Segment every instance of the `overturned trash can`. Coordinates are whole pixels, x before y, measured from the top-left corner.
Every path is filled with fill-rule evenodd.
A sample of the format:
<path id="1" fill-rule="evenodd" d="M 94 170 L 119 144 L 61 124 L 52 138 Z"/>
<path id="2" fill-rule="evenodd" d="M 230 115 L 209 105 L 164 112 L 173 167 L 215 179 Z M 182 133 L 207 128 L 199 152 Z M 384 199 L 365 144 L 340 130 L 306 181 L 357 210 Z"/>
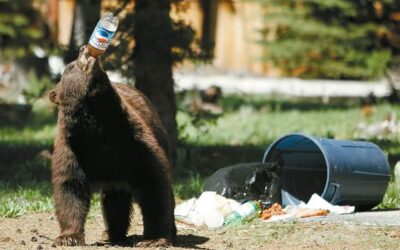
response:
<path id="1" fill-rule="evenodd" d="M 278 162 L 282 167 L 282 188 L 298 199 L 305 201 L 309 200 L 313 193 L 316 193 L 334 205 L 350 205 L 355 206 L 359 210 L 367 210 L 379 204 L 382 200 L 387 188 L 391 177 L 389 164 L 384 154 L 380 148 L 371 142 L 336 140 L 316 137 L 303 134 L 290 134 L 279 139 L 269 146 L 265 153 L 263 163 L 274 162 Z"/>

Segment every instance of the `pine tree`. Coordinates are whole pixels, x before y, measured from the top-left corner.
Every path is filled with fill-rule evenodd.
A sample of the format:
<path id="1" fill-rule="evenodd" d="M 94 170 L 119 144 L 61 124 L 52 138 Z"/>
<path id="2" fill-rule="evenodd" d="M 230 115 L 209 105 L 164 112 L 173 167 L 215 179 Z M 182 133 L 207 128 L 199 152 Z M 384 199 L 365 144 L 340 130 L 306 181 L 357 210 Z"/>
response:
<path id="1" fill-rule="evenodd" d="M 176 108 L 176 104 L 174 90 L 174 83 L 172 75 L 172 42 L 169 36 L 172 35 L 172 21 L 170 17 L 170 2 L 163 0 L 137 0 L 135 8 L 136 12 L 136 16 L 134 24 L 135 50 L 132 58 L 135 66 L 135 86 L 145 94 L 152 102 L 159 114 L 162 122 L 168 132 L 170 149 L 175 149 L 177 137 Z"/>
<path id="2" fill-rule="evenodd" d="M 192 47 L 192 42 L 194 38 L 194 30 L 188 25 L 181 20 L 173 20 L 170 15 L 172 7 L 179 8 L 180 4 L 183 0 L 135 0 L 134 9 L 126 11 L 131 0 L 121 0 L 117 9 L 112 9 L 112 13 L 121 13 L 122 18 L 120 20 L 119 26 L 115 36 L 114 43 L 107 50 L 104 60 L 104 67 L 111 70 L 118 71 L 125 77 L 135 80 L 135 86 L 140 90 L 148 97 L 155 107 L 159 114 L 168 136 L 172 157 L 175 158 L 178 132 L 177 131 L 176 114 L 177 110 L 174 89 L 174 83 L 172 73 L 172 67 L 174 63 L 181 61 L 185 58 L 192 57 L 196 54 Z"/>
<path id="3" fill-rule="evenodd" d="M 282 70 L 285 75 L 307 78 L 352 79 L 373 79 L 383 77 L 387 68 L 398 56 L 400 51 L 400 23 L 400 1 L 396 0 L 291 0 L 258 0 L 265 4 L 265 11 L 266 27 L 264 31 L 265 38 L 261 43 L 266 47 L 267 53 L 265 59 L 271 61 L 274 65 Z"/>
<path id="4" fill-rule="evenodd" d="M 46 47 L 51 41 L 47 27 L 40 15 L 40 13 L 33 8 L 31 0 L 20 0 L 16 1 L 12 0 L 2 0 L 0 3 L 0 59 L 14 59 L 28 56 L 32 54 L 33 49 L 35 46 Z"/>

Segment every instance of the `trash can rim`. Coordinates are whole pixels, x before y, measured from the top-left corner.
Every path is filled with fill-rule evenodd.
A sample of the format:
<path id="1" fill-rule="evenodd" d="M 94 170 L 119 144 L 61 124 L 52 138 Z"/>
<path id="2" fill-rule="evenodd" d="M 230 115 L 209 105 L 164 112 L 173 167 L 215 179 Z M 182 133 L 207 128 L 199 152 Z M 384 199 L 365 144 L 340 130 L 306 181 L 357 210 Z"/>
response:
<path id="1" fill-rule="evenodd" d="M 330 164 L 328 155 L 324 148 L 320 143 L 318 139 L 322 139 L 319 137 L 317 137 L 303 133 L 292 133 L 286 135 L 279 138 L 269 145 L 267 149 L 264 154 L 262 162 L 265 163 L 267 156 L 273 148 L 275 146 L 280 142 L 289 137 L 296 136 L 304 137 L 305 138 L 310 140 L 316 145 L 323 155 L 325 161 L 327 173 L 325 185 L 323 192 L 319 194 L 320 196 L 325 198 L 326 199 L 325 195 L 327 191 L 331 173 L 330 172 Z"/>

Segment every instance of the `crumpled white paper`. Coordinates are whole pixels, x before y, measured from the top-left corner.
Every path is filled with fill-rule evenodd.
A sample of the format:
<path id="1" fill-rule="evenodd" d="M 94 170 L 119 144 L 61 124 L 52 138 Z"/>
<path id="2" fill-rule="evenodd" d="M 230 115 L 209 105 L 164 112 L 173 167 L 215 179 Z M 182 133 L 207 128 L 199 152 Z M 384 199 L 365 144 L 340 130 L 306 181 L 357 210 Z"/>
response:
<path id="1" fill-rule="evenodd" d="M 306 205 L 299 207 L 303 207 L 313 209 L 324 209 L 329 210 L 330 214 L 344 214 L 353 213 L 356 207 L 352 206 L 345 206 L 333 205 L 328 202 L 317 194 L 314 193 Z"/>
<path id="2" fill-rule="evenodd" d="M 356 207 L 352 206 L 345 206 L 333 205 L 315 193 L 313 194 L 307 204 L 300 200 L 299 200 L 288 192 L 282 189 L 281 191 L 282 199 L 282 206 L 285 207 L 289 206 L 294 207 L 304 208 L 315 209 L 323 209 L 328 210 L 332 214 L 344 214 L 353 213 Z"/>
<path id="3" fill-rule="evenodd" d="M 289 219 L 298 218 L 298 214 L 302 211 L 307 210 L 318 210 L 322 209 L 325 210 L 329 210 L 329 214 L 346 214 L 353 213 L 356 207 L 352 206 L 345 206 L 333 205 L 328 202 L 317 194 L 313 194 L 308 202 L 306 203 L 298 199 L 286 191 L 282 189 L 281 191 L 282 203 L 284 209 L 285 214 L 272 216 L 270 219 L 266 220 L 268 222 L 280 221 Z"/>

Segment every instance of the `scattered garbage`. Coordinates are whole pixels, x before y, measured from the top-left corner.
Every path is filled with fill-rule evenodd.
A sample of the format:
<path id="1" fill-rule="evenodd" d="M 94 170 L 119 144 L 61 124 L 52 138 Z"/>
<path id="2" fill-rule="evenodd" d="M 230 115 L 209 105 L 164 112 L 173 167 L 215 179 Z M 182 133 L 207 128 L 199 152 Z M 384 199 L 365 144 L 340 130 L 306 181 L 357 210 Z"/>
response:
<path id="1" fill-rule="evenodd" d="M 279 204 L 274 204 L 271 208 L 264 210 L 261 216 L 262 219 L 269 222 L 275 221 L 279 221 L 297 218 L 304 218 L 320 216 L 326 216 L 329 214 L 344 214 L 353 213 L 356 207 L 352 206 L 346 206 L 332 205 L 317 194 L 313 194 L 307 204 L 302 201 L 297 200 L 294 204 L 297 205 L 287 205 L 283 210 Z M 282 191 L 282 197 L 289 197 L 292 202 L 294 197 L 290 194 L 283 190 Z M 286 200 L 285 203 L 289 203 Z"/>
<path id="2" fill-rule="evenodd" d="M 274 162 L 269 163 L 256 163 L 238 164 L 220 169 L 208 178 L 205 181 L 203 190 L 208 191 L 213 191 L 225 197 L 234 199 L 241 202 L 256 200 L 261 201 L 263 208 L 268 207 L 277 202 L 279 203 L 281 198 L 280 196 L 281 180 L 280 176 L 281 168 L 279 164 Z"/>
<path id="3" fill-rule="evenodd" d="M 178 224 L 182 223 L 188 225 L 202 227 L 206 227 L 210 229 L 216 229 L 225 226 L 233 225 L 241 223 L 245 221 L 250 221 L 258 217 L 264 221 L 269 222 L 279 221 L 300 218 L 304 218 L 320 216 L 326 216 L 329 214 L 343 214 L 354 213 L 355 206 L 344 206 L 332 205 L 317 194 L 313 194 L 309 201 L 305 203 L 296 199 L 296 203 L 291 203 L 296 205 L 287 205 L 284 209 L 279 203 L 274 203 L 273 205 L 262 211 L 262 204 L 257 201 L 248 201 L 242 204 L 232 199 L 226 198 L 214 192 L 207 191 L 202 193 L 198 199 L 194 198 L 188 200 L 178 205 L 175 209 L 175 217 Z M 282 189 L 282 197 L 289 197 L 292 201 L 296 198 Z M 288 200 L 284 202 L 288 204 Z"/>
<path id="4" fill-rule="evenodd" d="M 287 205 L 297 206 L 301 205 L 305 205 L 306 204 L 302 201 L 298 199 L 285 190 L 283 189 L 281 189 L 282 205 L 284 207 L 289 206 Z"/>
<path id="5" fill-rule="evenodd" d="M 258 217 L 259 214 L 261 210 L 261 206 L 260 202 L 254 201 L 248 201 L 235 209 L 228 215 L 224 222 L 224 225 L 230 225 L 237 224 L 243 221 L 249 221 L 257 217 Z"/>
<path id="6" fill-rule="evenodd" d="M 276 203 L 271 206 L 271 207 L 264 210 L 261 215 L 260 218 L 264 220 L 268 220 L 269 219 L 273 216 L 282 215 L 286 214 L 284 210 L 282 208 L 278 203 Z"/>
<path id="7" fill-rule="evenodd" d="M 329 211 L 330 210 L 322 209 L 312 209 L 306 210 L 308 209 L 302 209 L 301 211 L 297 212 L 297 216 L 301 218 L 315 217 L 318 216 L 324 216 L 328 215 Z"/>
<path id="8" fill-rule="evenodd" d="M 204 182 L 204 191 L 198 199 L 193 198 L 177 206 L 175 210 L 175 216 L 179 227 L 179 222 L 189 225 L 208 227 L 213 229 L 240 223 L 257 218 L 267 222 L 323 216 L 347 214 L 352 213 L 357 209 L 370 209 L 381 201 L 386 190 L 391 176 L 388 161 L 381 149 L 373 143 L 365 141 L 355 141 L 335 140 L 299 134 L 290 134 L 279 139 L 269 146 L 265 153 L 263 163 L 254 163 L 240 164 L 223 168 L 217 171 Z"/>
<path id="9" fill-rule="evenodd" d="M 315 209 L 323 209 L 328 210 L 332 214 L 344 214 L 353 213 L 355 209 L 355 206 L 351 206 L 345 205 L 344 206 L 334 205 L 328 202 L 317 194 L 313 194 L 308 202 L 304 207 L 306 208 Z"/>
<path id="10" fill-rule="evenodd" d="M 288 207 L 297 207 L 301 208 L 318 209 L 323 209 L 328 210 L 333 214 L 343 214 L 350 213 L 354 212 L 355 208 L 354 206 L 350 206 L 344 205 L 346 206 L 333 205 L 327 201 L 317 194 L 314 193 L 311 197 L 307 204 L 306 204 L 302 201 L 299 200 L 286 191 L 282 189 L 281 191 L 282 195 L 282 203 L 285 208 Z"/>
<path id="11" fill-rule="evenodd" d="M 223 226 L 225 218 L 240 207 L 240 203 L 232 199 L 228 199 L 223 196 L 219 195 L 214 192 L 203 192 L 198 199 L 193 198 L 182 203 L 178 205 L 175 209 L 175 217 L 178 222 L 182 222 L 190 225 L 199 226 L 206 226 L 209 228 L 218 228 Z"/>

